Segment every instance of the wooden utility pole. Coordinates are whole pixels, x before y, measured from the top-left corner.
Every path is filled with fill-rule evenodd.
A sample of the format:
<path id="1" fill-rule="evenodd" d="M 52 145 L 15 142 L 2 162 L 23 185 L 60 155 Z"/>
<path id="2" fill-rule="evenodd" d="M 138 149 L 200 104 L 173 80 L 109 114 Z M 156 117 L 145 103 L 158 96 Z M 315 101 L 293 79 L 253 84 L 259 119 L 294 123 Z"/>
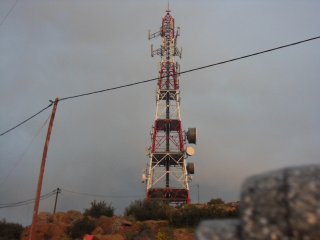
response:
<path id="1" fill-rule="evenodd" d="M 37 190 L 35 200 L 33 215 L 32 223 L 30 233 L 30 240 L 34 240 L 35 239 L 35 235 L 37 222 L 38 211 L 39 207 L 40 199 L 42 185 L 44 172 L 45 168 L 46 158 L 48 150 L 49 143 L 52 129 L 56 111 L 59 100 L 60 99 L 56 98 L 53 104 L 53 107 L 51 116 L 49 124 L 43 152 L 42 159 L 39 176 L 38 181 Z"/>
<path id="2" fill-rule="evenodd" d="M 56 212 L 56 209 L 58 197 L 58 194 L 61 193 L 61 189 L 59 188 L 57 188 L 56 191 L 55 204 L 54 202 L 53 216 Z"/>

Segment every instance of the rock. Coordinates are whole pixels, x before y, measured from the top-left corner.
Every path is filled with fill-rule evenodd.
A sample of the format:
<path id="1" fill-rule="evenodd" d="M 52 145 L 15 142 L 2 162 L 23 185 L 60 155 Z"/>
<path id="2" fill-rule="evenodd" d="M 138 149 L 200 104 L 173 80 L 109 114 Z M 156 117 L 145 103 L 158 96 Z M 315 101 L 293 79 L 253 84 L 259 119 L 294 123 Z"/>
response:
<path id="1" fill-rule="evenodd" d="M 94 240 L 125 240 L 125 238 L 120 234 L 112 234 L 108 235 L 94 235 Z"/>
<path id="2" fill-rule="evenodd" d="M 62 212 L 59 212 L 55 213 L 52 217 L 53 221 L 56 222 L 62 222 L 69 223 L 69 222 L 66 218 L 66 213 Z"/>
<path id="3" fill-rule="evenodd" d="M 83 218 L 83 214 L 82 216 L 81 212 L 75 210 L 71 210 L 66 212 L 68 219 L 70 222 L 70 223 Z"/>
<path id="4" fill-rule="evenodd" d="M 55 213 L 52 218 L 54 222 L 62 222 L 71 225 L 73 222 L 78 220 L 82 218 L 83 217 L 81 213 L 77 211 L 72 210 L 65 213 L 61 212 L 59 212 Z"/>
<path id="5" fill-rule="evenodd" d="M 40 212 L 38 215 L 38 221 L 48 221 L 52 218 L 52 214 L 47 212 Z"/>
<path id="6" fill-rule="evenodd" d="M 128 221 L 124 219 L 119 219 L 120 225 L 117 230 L 117 233 L 124 235 L 128 234 L 131 235 L 137 235 L 141 230 L 141 224 L 136 223 L 136 222 L 134 223 L 130 221 Z"/>
<path id="7" fill-rule="evenodd" d="M 36 233 L 35 236 L 35 240 L 52 239 L 61 239 L 66 236 L 65 231 L 67 227 L 68 226 L 62 223 L 49 223 L 45 221 L 39 221 L 37 225 Z M 22 240 L 29 240 L 30 228 L 29 226 L 28 228 L 26 228 L 22 234 Z"/>
<path id="8" fill-rule="evenodd" d="M 139 226 L 136 225 L 138 224 L 133 224 L 132 222 L 121 217 L 114 216 L 112 217 L 101 216 L 97 221 L 96 219 L 96 225 L 100 227 L 103 231 L 104 234 L 111 234 L 118 233 L 122 233 L 125 231 L 129 231 L 130 229 L 134 229 L 131 231 L 138 229 L 139 231 Z"/>
<path id="9" fill-rule="evenodd" d="M 180 228 L 181 229 L 177 229 L 173 230 L 173 239 L 182 240 L 191 240 L 195 239 L 195 237 L 193 233 L 189 230 L 188 229 Z"/>
<path id="10" fill-rule="evenodd" d="M 95 235 L 101 235 L 105 232 L 104 231 L 100 226 L 98 226 L 93 230 L 92 234 Z"/>
<path id="11" fill-rule="evenodd" d="M 156 239 L 155 233 L 152 230 L 148 229 L 143 229 L 138 235 L 130 237 L 130 234 L 127 239 L 140 240 L 145 240 Z"/>
<path id="12" fill-rule="evenodd" d="M 287 237 L 289 228 L 287 222 L 287 207 L 285 187 L 285 179 L 282 170 L 256 176 L 251 177 L 245 181 L 242 188 L 240 206 L 240 213 L 242 220 L 242 238 L 248 240 L 253 239 L 270 240 L 285 240 L 289 238 Z"/>
<path id="13" fill-rule="evenodd" d="M 121 225 L 124 226 L 128 227 L 132 226 L 133 223 L 132 222 L 125 219 L 121 219 Z"/>
<path id="14" fill-rule="evenodd" d="M 96 225 L 100 227 L 103 230 L 104 234 L 111 234 L 113 232 L 113 228 L 114 218 L 110 217 L 102 216 L 96 221 Z"/>
<path id="15" fill-rule="evenodd" d="M 50 239 L 60 239 L 64 236 L 66 236 L 66 232 L 68 225 L 66 225 L 62 223 L 53 223 L 49 225 L 49 232 L 48 230 L 47 234 Z"/>
<path id="16" fill-rule="evenodd" d="M 66 213 L 57 213 L 54 215 L 44 212 L 39 213 L 38 218 L 36 233 L 36 240 L 51 239 L 61 239 L 62 237 L 66 236 L 66 231 L 69 226 L 71 226 L 72 222 L 82 217 L 81 213 L 76 211 L 69 211 Z M 30 226 L 23 231 L 22 236 L 22 240 L 29 240 L 30 228 Z"/>
<path id="17" fill-rule="evenodd" d="M 159 230 L 163 228 L 167 228 L 168 226 L 168 221 L 164 220 L 146 220 L 148 221 L 144 221 L 143 223 L 146 227 L 150 229 L 154 232 L 158 232 Z"/>
<path id="18" fill-rule="evenodd" d="M 320 173 L 320 165 L 311 165 L 308 166 L 288 168 L 249 178 L 243 185 L 241 197 L 241 216 L 243 224 L 243 233 L 242 235 L 244 239 L 270 239 L 275 240 L 279 239 L 284 240 L 288 239 L 292 240 L 309 239 L 307 240 L 319 239 L 320 233 Z"/>
<path id="19" fill-rule="evenodd" d="M 284 171 L 284 175 L 286 179 L 287 202 L 288 204 L 287 211 L 288 209 L 288 221 L 291 233 L 291 239 L 294 240 L 306 239 L 311 240 L 315 240 L 320 238 L 320 165 L 312 165 L 308 166 L 286 169 Z"/>
<path id="20" fill-rule="evenodd" d="M 241 239 L 240 226 L 241 225 L 239 220 L 213 220 L 209 221 L 205 221 L 201 223 L 200 224 L 197 230 L 196 235 L 198 240 L 239 240 Z"/>

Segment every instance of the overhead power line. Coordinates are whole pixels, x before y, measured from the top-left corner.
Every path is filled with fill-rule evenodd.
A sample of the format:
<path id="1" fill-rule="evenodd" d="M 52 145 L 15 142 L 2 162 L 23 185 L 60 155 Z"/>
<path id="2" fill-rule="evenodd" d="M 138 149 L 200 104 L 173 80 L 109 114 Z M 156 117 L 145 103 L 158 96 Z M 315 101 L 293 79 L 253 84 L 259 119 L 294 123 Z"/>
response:
<path id="1" fill-rule="evenodd" d="M 16 0 L 11 7 L 7 13 L 4 17 L 0 22 L 0 27 L 1 27 L 12 12 L 17 4 L 19 0 Z"/>
<path id="2" fill-rule="evenodd" d="M 10 203 L 4 203 L 0 204 L 0 209 L 5 208 L 19 207 L 20 206 L 28 205 L 34 202 L 35 201 L 34 197 L 33 199 L 30 199 L 22 201 Z M 51 197 L 55 195 L 57 190 L 54 190 L 46 194 L 42 195 L 40 199 L 43 200 Z"/>
<path id="3" fill-rule="evenodd" d="M 38 136 L 44 127 L 47 123 L 50 117 L 50 114 L 48 117 L 42 125 L 38 130 L 30 141 L 28 145 L 27 145 L 25 149 L 22 153 L 20 157 L 15 161 L 13 166 L 10 171 L 9 169 L 7 172 L 7 173 L 0 183 L 0 187 L 1 187 L 13 172 L 14 170 L 20 163 L 24 158 L 24 157 L 29 150 L 32 144 Z"/>
<path id="4" fill-rule="evenodd" d="M 91 92 L 85 93 L 80 94 L 67 97 L 62 97 L 64 98 L 59 99 L 59 101 L 63 101 L 75 98 L 86 96 L 94 94 L 96 94 L 109 91 L 115 90 L 123 88 L 130 87 L 132 86 L 141 84 L 146 83 L 160 79 L 158 78 L 160 77 L 155 77 L 157 78 L 154 78 L 146 80 L 136 82 L 123 85 L 118 86 L 105 89 L 95 91 Z"/>
<path id="5" fill-rule="evenodd" d="M 203 66 L 183 71 L 179 73 L 180 75 L 191 72 L 196 71 L 215 66 L 220 65 L 231 62 L 246 58 L 247 58 L 258 55 L 273 51 L 292 46 L 300 44 L 306 42 L 318 39 L 320 38 L 320 36 L 316 36 L 318 37 L 315 37 L 296 42 L 265 50 L 251 54 L 246 55 L 239 57 L 223 61 Z M 89 92 L 71 96 L 62 98 L 61 97 L 60 101 L 68 100 L 69 99 L 81 97 L 90 95 L 119 89 L 132 86 L 146 83 L 157 80 L 160 78 L 158 77 L 150 79 L 136 82 L 105 89 Z"/>
<path id="6" fill-rule="evenodd" d="M 251 57 L 278 50 L 280 49 L 289 47 L 307 42 L 315 40 L 320 38 L 320 36 L 316 36 L 318 37 L 315 37 L 292 43 L 269 49 L 254 53 L 246 55 L 228 60 L 219 62 L 218 63 L 210 64 L 205 66 L 199 67 L 184 71 L 183 71 L 179 74 L 183 74 L 195 71 L 201 70 L 207 68 L 212 67 L 239 60 Z"/>
<path id="7" fill-rule="evenodd" d="M 48 106 L 43 108 L 39 111 L 26 119 L 16 125 L 11 128 L 0 134 L 0 136 L 2 136 L 15 129 L 23 124 L 27 122 L 41 113 L 53 105 L 52 101 Z"/>
<path id="8" fill-rule="evenodd" d="M 310 38 L 296 42 L 269 49 L 242 56 L 227 60 L 199 67 L 198 67 L 180 72 L 180 75 L 212 67 L 228 63 L 255 56 L 263 54 L 281 49 L 293 46 L 307 42 L 315 40 L 320 38 L 320 36 L 315 36 L 317 37 Z M 59 102 L 60 101 L 64 101 L 67 100 L 81 97 L 100 93 L 119 89 L 133 86 L 150 82 L 160 79 L 157 77 L 146 80 L 136 82 L 122 85 L 95 91 L 84 93 L 66 97 L 60 98 Z M 13 127 L 0 134 L 0 136 L 2 136 L 13 130 L 23 124 L 35 117 L 48 108 L 52 106 L 52 102 L 50 105 L 40 110 L 40 111 Z"/>

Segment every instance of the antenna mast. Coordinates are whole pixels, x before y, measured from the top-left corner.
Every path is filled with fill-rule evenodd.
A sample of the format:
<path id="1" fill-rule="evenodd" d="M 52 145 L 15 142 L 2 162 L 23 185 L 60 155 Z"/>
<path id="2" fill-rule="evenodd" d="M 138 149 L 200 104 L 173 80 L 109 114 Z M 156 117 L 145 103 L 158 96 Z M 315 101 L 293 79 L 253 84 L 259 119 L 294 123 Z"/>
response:
<path id="1" fill-rule="evenodd" d="M 156 114 L 154 124 L 151 131 L 151 141 L 152 143 L 147 152 L 149 159 L 146 170 L 142 177 L 142 181 L 146 183 L 146 200 L 158 200 L 167 202 L 173 205 L 186 204 L 190 203 L 189 184 L 191 180 L 191 174 L 194 174 L 194 164 L 186 161 L 187 157 L 193 155 L 194 151 L 192 147 L 185 148 L 186 141 L 196 144 L 196 128 L 189 128 L 187 132 L 182 131 L 182 126 L 180 114 L 180 97 L 179 80 L 180 66 L 175 60 L 176 55 L 181 58 L 182 50 L 177 48 L 177 38 L 180 34 L 180 28 L 175 28 L 174 18 L 171 16 L 168 2 L 168 8 L 165 15 L 162 20 L 162 25 L 159 31 L 151 34 L 149 30 L 149 40 L 160 36 L 162 40 L 161 48 L 157 49 L 153 49 L 153 45 L 151 45 L 151 56 L 158 55 L 162 58 L 159 65 L 159 77 L 156 94 Z"/>

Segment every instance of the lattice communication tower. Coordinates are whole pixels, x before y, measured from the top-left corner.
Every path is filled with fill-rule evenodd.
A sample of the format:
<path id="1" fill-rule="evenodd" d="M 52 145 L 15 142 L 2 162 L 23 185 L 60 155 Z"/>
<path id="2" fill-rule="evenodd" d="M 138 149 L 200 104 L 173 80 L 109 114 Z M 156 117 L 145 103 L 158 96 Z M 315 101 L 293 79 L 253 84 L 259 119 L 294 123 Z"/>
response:
<path id="1" fill-rule="evenodd" d="M 146 182 L 146 199 L 164 201 L 170 204 L 175 205 L 186 204 L 190 203 L 189 182 L 192 180 L 191 175 L 194 174 L 194 163 L 187 163 L 186 159 L 194 154 L 194 148 L 185 146 L 187 142 L 192 144 L 196 144 L 196 128 L 189 128 L 188 131 L 183 131 L 180 114 L 180 97 L 179 80 L 180 66 L 175 60 L 175 56 L 181 57 L 182 49 L 177 49 L 177 39 L 180 34 L 180 28 L 175 28 L 175 23 L 169 8 L 162 20 L 162 24 L 159 31 L 151 34 L 149 30 L 149 40 L 161 36 L 162 42 L 160 49 L 153 49 L 153 45 L 151 45 L 151 56 L 157 55 L 161 56 L 161 61 L 159 65 L 159 77 L 156 94 L 156 114 L 154 124 L 151 131 L 151 145 L 147 150 L 146 154 L 149 158 L 146 169 L 142 176 L 142 182 Z"/>

